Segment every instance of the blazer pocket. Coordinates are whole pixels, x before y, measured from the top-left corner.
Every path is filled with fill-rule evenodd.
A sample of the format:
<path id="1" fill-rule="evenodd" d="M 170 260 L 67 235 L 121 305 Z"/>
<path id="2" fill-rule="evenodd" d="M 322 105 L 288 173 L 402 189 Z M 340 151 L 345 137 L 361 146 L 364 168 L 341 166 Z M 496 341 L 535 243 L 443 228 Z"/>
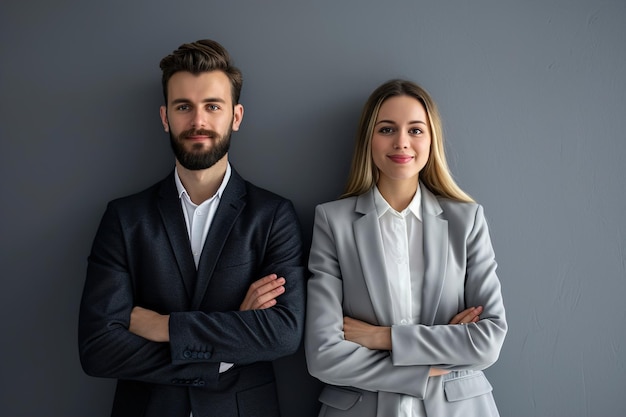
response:
<path id="1" fill-rule="evenodd" d="M 446 398 L 449 402 L 459 401 L 486 394 L 492 391 L 492 387 L 484 374 L 481 372 L 458 378 L 451 379 L 444 381 L 444 390 Z"/>
<path id="2" fill-rule="evenodd" d="M 276 387 L 276 383 L 273 382 L 236 393 L 238 410 L 237 417 L 262 416 L 279 416 L 280 412 L 278 402 Z M 221 414 L 217 412 L 220 415 L 230 415 L 229 413 Z"/>
<path id="3" fill-rule="evenodd" d="M 326 385 L 322 391 L 319 397 L 320 402 L 334 408 L 345 411 L 353 407 L 362 397 L 362 393 L 346 388 Z"/>

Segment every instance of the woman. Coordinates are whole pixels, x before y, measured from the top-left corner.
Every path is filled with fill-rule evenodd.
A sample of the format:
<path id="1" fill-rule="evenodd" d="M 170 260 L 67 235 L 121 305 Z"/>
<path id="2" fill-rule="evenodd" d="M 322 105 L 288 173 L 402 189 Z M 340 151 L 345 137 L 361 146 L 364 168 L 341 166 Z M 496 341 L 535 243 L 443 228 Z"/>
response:
<path id="1" fill-rule="evenodd" d="M 306 357 L 310 373 L 327 384 L 319 397 L 323 404 L 319 416 L 405 416 L 486 417 L 498 415 L 491 388 L 482 371 L 497 360 L 507 329 L 495 258 L 482 208 L 456 185 L 448 169 L 445 157 L 441 121 L 435 104 L 426 91 L 410 81 L 392 80 L 375 90 L 366 103 L 361 116 L 349 180 L 342 199 L 317 206 L 309 266 L 312 275 L 309 281 L 305 339 Z"/>

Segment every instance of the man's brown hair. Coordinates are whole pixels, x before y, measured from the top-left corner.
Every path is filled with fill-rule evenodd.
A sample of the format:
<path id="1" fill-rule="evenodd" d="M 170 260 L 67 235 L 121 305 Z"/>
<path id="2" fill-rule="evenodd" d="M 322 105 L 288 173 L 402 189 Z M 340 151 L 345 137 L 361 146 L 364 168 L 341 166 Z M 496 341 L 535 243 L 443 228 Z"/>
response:
<path id="1" fill-rule="evenodd" d="M 243 82 L 243 78 L 240 70 L 233 65 L 231 58 L 227 50 L 221 44 L 212 40 L 207 39 L 189 43 L 183 44 L 171 54 L 163 58 L 160 63 L 160 67 L 162 71 L 162 86 L 166 106 L 168 101 L 167 86 L 169 81 L 173 74 L 180 71 L 185 71 L 195 74 L 219 70 L 225 73 L 231 82 L 232 102 L 233 106 L 239 103 L 240 94 Z"/>

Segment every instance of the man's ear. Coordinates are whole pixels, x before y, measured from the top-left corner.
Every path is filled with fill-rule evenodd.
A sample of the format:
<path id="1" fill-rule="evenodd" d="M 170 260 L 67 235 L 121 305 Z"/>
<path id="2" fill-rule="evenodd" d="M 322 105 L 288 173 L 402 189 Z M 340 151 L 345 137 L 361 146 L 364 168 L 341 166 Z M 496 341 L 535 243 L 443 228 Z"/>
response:
<path id="1" fill-rule="evenodd" d="M 234 131 L 238 131 L 243 118 L 244 110 L 243 106 L 240 104 L 236 104 L 238 105 L 235 105 L 233 110 L 234 112 L 233 117 L 232 130 Z"/>
<path id="2" fill-rule="evenodd" d="M 167 110 L 166 106 L 162 105 L 164 106 L 160 106 L 160 115 L 163 127 L 164 127 L 165 132 L 169 132 L 169 125 L 167 117 Z"/>

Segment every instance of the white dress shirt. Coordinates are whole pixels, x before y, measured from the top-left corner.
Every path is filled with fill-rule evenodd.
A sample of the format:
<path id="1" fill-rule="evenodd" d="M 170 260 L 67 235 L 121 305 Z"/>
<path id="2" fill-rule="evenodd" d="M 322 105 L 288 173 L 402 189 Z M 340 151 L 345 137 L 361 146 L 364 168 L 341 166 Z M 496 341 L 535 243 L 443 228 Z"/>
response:
<path id="1" fill-rule="evenodd" d="M 197 268 L 206 238 L 219 204 L 223 192 L 227 185 L 231 175 L 231 165 L 227 164 L 226 172 L 222 182 L 216 193 L 212 197 L 198 205 L 192 202 L 189 195 L 181 182 L 177 169 L 175 169 L 175 181 L 182 207 L 193 255 L 194 261 Z M 220 363 L 219 373 L 223 373 L 234 365 L 230 363 Z"/>
<path id="2" fill-rule="evenodd" d="M 394 325 L 411 325 L 420 323 L 421 299 L 424 271 L 423 240 L 423 230 L 421 208 L 421 191 L 418 186 L 417 191 L 407 208 L 399 212 L 392 208 L 383 197 L 376 187 L 374 197 L 383 242 L 386 275 L 393 306 Z M 426 413 L 422 401 L 412 396 L 404 395 L 399 406 L 398 417 L 425 417 Z"/>

